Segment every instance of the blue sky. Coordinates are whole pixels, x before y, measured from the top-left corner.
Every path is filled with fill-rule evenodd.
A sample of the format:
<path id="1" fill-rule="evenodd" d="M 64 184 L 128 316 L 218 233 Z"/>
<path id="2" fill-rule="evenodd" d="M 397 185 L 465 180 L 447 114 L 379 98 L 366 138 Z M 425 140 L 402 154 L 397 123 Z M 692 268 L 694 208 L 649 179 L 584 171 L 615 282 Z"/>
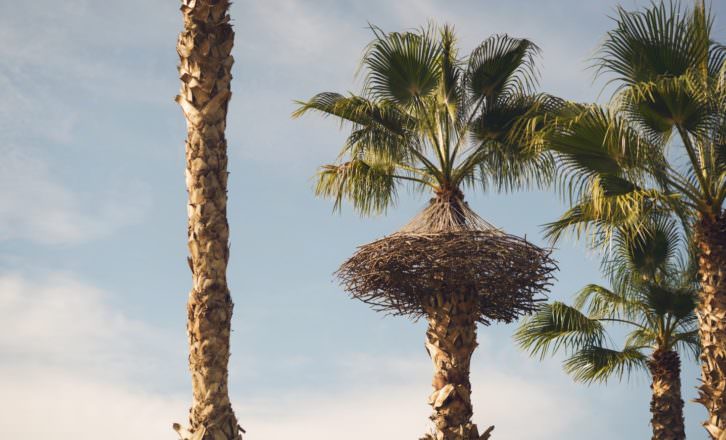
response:
<path id="1" fill-rule="evenodd" d="M 7 438 L 30 440 L 52 435 L 57 439 L 174 439 L 171 422 L 184 422 L 191 399 L 186 363 L 185 304 L 191 278 L 186 263 L 186 197 L 183 174 L 184 120 L 173 99 L 178 89 L 175 43 L 182 22 L 175 0 L 9 2 L 0 18 L 0 195 L 0 318 L 7 330 L 0 333 L 0 424 Z M 249 440 L 415 438 L 426 430 L 431 367 L 423 345 L 425 323 L 383 316 L 348 298 L 333 282 L 332 272 L 358 246 L 399 228 L 423 206 L 427 197 L 402 192 L 398 206 L 384 216 L 362 219 L 349 210 L 332 215 L 330 202 L 313 198 L 311 177 L 318 165 L 334 159 L 345 135 L 333 121 L 312 117 L 290 120 L 294 99 L 305 99 L 320 91 L 356 91 L 360 84 L 354 77 L 362 49 L 370 39 L 369 22 L 391 31 L 417 27 L 430 19 L 456 25 L 465 52 L 491 34 L 503 32 L 533 39 L 543 49 L 541 90 L 584 102 L 599 99 L 602 83 L 594 83 L 587 62 L 611 24 L 615 1 L 493 0 L 465 1 L 404 0 L 338 1 L 270 0 L 236 2 L 231 9 L 236 31 L 233 95 L 229 113 L 231 258 L 228 278 L 236 304 L 230 377 L 234 405 Z M 480 346 L 472 362 L 476 424 L 495 424 L 497 440 L 534 440 L 640 438 L 649 437 L 648 380 L 642 375 L 626 385 L 588 387 L 572 383 L 554 359 L 541 363 L 521 354 L 511 342 L 512 325 L 480 328 Z M 470 193 L 467 198 L 478 213 L 496 225 L 541 244 L 541 225 L 557 217 L 564 205 L 549 191 L 506 195 Z M 584 284 L 599 280 L 597 256 L 570 240 L 554 251 L 561 268 L 551 297 L 564 300 Z M 686 411 L 689 438 L 703 438 L 701 408 L 689 401 Z M 684 371 L 684 394 L 692 399 L 699 370 L 689 361 Z M 717 33 L 723 41 L 726 28 L 726 5 L 716 1 Z M 628 9 L 648 2 L 622 1 Z"/>

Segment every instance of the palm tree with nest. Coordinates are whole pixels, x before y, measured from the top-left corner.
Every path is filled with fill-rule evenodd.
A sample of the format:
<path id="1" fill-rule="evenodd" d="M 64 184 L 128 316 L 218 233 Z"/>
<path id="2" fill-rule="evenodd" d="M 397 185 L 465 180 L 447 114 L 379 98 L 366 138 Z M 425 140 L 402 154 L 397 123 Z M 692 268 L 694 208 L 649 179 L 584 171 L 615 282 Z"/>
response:
<path id="1" fill-rule="evenodd" d="M 534 315 L 527 318 L 515 333 L 515 339 L 521 347 L 542 358 L 549 354 L 564 352 L 568 355 L 563 364 L 565 369 L 577 382 L 605 382 L 613 377 L 620 380 L 637 370 L 649 371 L 652 380 L 650 409 L 653 440 L 685 440 L 685 434 L 680 375 L 681 356 L 684 352 L 696 357 L 699 351 L 697 320 L 695 313 L 697 286 L 695 273 L 689 260 L 684 263 L 677 258 L 680 242 L 680 235 L 675 222 L 662 218 L 651 222 L 638 235 L 628 231 L 618 231 L 615 236 L 614 257 L 603 264 L 612 281 L 612 288 L 591 284 L 582 289 L 571 306 L 561 302 L 553 302 L 541 306 Z M 615 325 L 630 330 L 620 348 L 614 347 L 607 330 Z"/>
<path id="2" fill-rule="evenodd" d="M 489 37 L 466 58 L 460 57 L 452 27 L 438 27 L 432 26 L 416 31 L 387 33 L 372 27 L 374 37 L 363 55 L 364 86 L 361 94 L 322 93 L 300 104 L 295 116 L 315 111 L 350 124 L 351 130 L 337 162 L 320 168 L 315 193 L 334 199 L 336 209 L 346 199 L 363 215 L 383 212 L 395 202 L 398 188 L 405 184 L 433 194 L 427 208 L 404 228 L 387 237 L 364 246 L 338 270 L 338 275 L 347 292 L 380 311 L 428 319 L 426 346 L 434 365 L 433 393 L 429 398 L 435 430 L 424 438 L 442 440 L 489 439 L 492 427 L 481 434 L 471 420 L 473 412 L 469 376 L 470 359 L 476 346 L 476 323 L 509 322 L 534 309 L 537 294 L 548 289 L 554 265 L 548 252 L 495 228 L 476 215 L 464 200 L 464 189 L 475 187 L 506 189 L 546 182 L 551 175 L 552 162 L 548 154 L 532 149 L 522 141 L 522 117 L 555 109 L 560 102 L 552 97 L 532 93 L 536 80 L 534 61 L 539 49 L 529 40 L 500 35 Z"/>
<path id="3" fill-rule="evenodd" d="M 713 21 L 703 1 L 698 1 L 691 10 L 675 4 L 655 3 L 643 11 L 629 12 L 618 8 L 614 29 L 608 33 L 596 62 L 597 70 L 618 87 L 609 106 L 566 104 L 555 118 L 535 117 L 531 122 L 537 126 L 537 141 L 554 153 L 561 172 L 563 188 L 573 201 L 572 207 L 558 220 L 548 225 L 548 235 L 556 242 L 565 231 L 589 235 L 594 245 L 607 245 L 618 228 L 626 227 L 638 230 L 652 211 L 667 210 L 680 217 L 698 254 L 697 260 L 700 280 L 698 307 L 702 376 L 698 401 L 706 407 L 709 417 L 704 426 L 714 440 L 726 439 L 726 285 L 722 271 L 726 264 L 726 215 L 723 206 L 726 195 L 726 47 L 714 40 L 712 33 Z"/>

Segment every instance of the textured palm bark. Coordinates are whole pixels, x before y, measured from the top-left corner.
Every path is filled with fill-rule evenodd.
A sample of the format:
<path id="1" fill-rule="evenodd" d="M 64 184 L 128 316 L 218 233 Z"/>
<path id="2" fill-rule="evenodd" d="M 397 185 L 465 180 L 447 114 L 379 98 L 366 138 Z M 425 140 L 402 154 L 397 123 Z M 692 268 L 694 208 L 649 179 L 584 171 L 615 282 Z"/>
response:
<path id="1" fill-rule="evenodd" d="M 702 350 L 701 356 L 702 382 L 699 388 L 699 396 L 696 400 L 705 406 L 710 416 L 703 425 L 714 440 L 726 440 L 726 284 L 723 279 L 723 272 L 726 267 L 726 219 L 722 213 L 718 216 L 701 218 L 696 227 L 696 238 L 699 248 L 699 272 L 701 283 L 701 293 L 698 308 L 699 328 Z"/>
<path id="2" fill-rule="evenodd" d="M 230 97 L 231 68 L 233 63 L 231 52 L 234 36 L 228 13 L 229 0 L 183 0 L 181 9 L 184 20 L 184 28 L 178 38 L 177 49 L 180 59 L 179 71 L 182 89 L 176 99 L 182 108 L 187 121 L 186 160 L 186 184 L 188 192 L 188 245 L 190 254 L 189 263 L 192 271 L 193 287 L 189 295 L 187 328 L 190 348 L 189 363 L 192 377 L 193 401 L 190 411 L 190 430 L 174 425 L 182 438 L 196 440 L 241 440 L 240 428 L 232 409 L 228 393 L 228 363 L 230 352 L 230 328 L 233 306 L 226 279 L 229 232 L 226 214 L 227 196 L 227 149 L 225 134 L 227 108 Z"/>
<path id="3" fill-rule="evenodd" d="M 650 408 L 652 416 L 651 423 L 653 431 L 652 440 L 685 440 L 685 435 L 683 409 L 684 403 L 681 396 L 680 365 L 680 359 L 677 353 L 673 351 L 656 350 L 648 362 L 648 366 L 652 377 L 652 396 Z"/>
<path id="4" fill-rule="evenodd" d="M 434 366 L 433 392 L 428 399 L 434 411 L 430 418 L 434 423 L 434 431 L 423 438 L 437 440 L 483 440 L 488 439 L 493 428 L 489 428 L 484 434 L 480 435 L 476 425 L 471 422 L 473 411 L 471 400 L 470 367 L 471 357 L 477 345 L 476 338 L 476 329 L 477 307 L 473 297 L 463 294 L 454 293 L 450 295 L 438 294 L 426 308 L 429 325 L 427 333 L 426 347 Z"/>

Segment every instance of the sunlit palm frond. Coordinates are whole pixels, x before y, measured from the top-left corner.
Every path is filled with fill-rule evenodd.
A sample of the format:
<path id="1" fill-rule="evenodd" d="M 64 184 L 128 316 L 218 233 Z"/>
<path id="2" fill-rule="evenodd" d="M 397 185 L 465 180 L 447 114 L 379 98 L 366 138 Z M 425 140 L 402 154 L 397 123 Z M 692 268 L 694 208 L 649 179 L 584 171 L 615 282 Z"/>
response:
<path id="1" fill-rule="evenodd" d="M 579 350 L 586 346 L 602 344 L 606 337 L 602 324 L 596 320 L 591 319 L 575 308 L 559 302 L 542 305 L 532 316 L 526 318 L 515 334 L 514 337 L 519 346 L 528 351 L 533 355 L 538 355 L 543 358 L 547 355 L 554 353 L 561 349 L 570 352 Z"/>
<path id="2" fill-rule="evenodd" d="M 658 345 L 659 335 L 656 330 L 648 327 L 638 327 L 628 333 L 625 339 L 625 346 L 646 347 L 654 347 Z"/>
<path id="3" fill-rule="evenodd" d="M 642 11 L 629 12 L 619 6 L 615 19 L 616 28 L 609 32 L 596 61 L 597 73 L 609 76 L 611 80 L 620 82 L 625 87 L 636 83 L 653 81 L 662 76 L 678 76 L 684 74 L 690 68 L 703 64 L 708 58 L 709 47 L 708 42 L 701 38 L 704 31 L 702 21 L 694 20 L 692 14 L 685 10 L 676 2 L 654 4 Z"/>
<path id="4" fill-rule="evenodd" d="M 609 253 L 610 257 L 604 261 L 603 267 L 606 273 L 616 280 L 621 279 L 626 283 L 634 283 L 640 280 L 648 280 L 655 281 L 661 274 L 668 274 L 675 270 L 679 251 L 683 243 L 680 236 L 681 231 L 674 219 L 667 215 L 653 215 L 637 230 L 632 230 L 628 227 L 620 228 L 614 236 L 614 250 Z"/>
<path id="5" fill-rule="evenodd" d="M 440 54 L 439 58 L 441 77 L 440 83 L 441 87 L 441 94 L 440 98 L 443 104 L 447 109 L 449 116 L 456 120 L 463 99 L 465 98 L 464 93 L 459 86 L 463 74 L 462 63 L 459 58 L 458 50 L 456 45 L 457 41 L 453 27 L 444 25 L 440 31 Z"/>
<path id="6" fill-rule="evenodd" d="M 555 175 L 555 164 L 553 156 L 549 151 L 539 148 L 537 144 L 529 141 L 527 134 L 527 122 L 537 116 L 555 111 L 559 101 L 555 98 L 548 95 L 511 95 L 499 99 L 495 104 L 486 106 L 472 123 L 471 128 L 472 144 L 478 146 L 475 153 L 470 156 L 477 159 L 463 163 L 458 169 L 458 173 L 471 175 L 478 173 L 482 182 L 489 180 L 501 190 L 508 190 L 535 185 L 541 187 L 551 183 Z"/>
<path id="7" fill-rule="evenodd" d="M 503 93 L 514 93 L 527 94 L 532 91 L 537 81 L 537 75 L 534 64 L 534 58 L 539 53 L 539 49 L 531 40 L 513 38 L 505 34 L 491 36 L 471 52 L 465 76 L 465 84 L 473 99 L 477 100 L 486 98 L 490 103 L 496 100 Z"/>
<path id="8" fill-rule="evenodd" d="M 574 380 L 588 383 L 595 382 L 604 382 L 613 377 L 621 380 L 630 376 L 634 371 L 646 369 L 647 356 L 643 354 L 639 347 L 627 347 L 620 351 L 598 346 L 590 346 L 576 352 L 564 362 L 564 367 L 566 372 L 573 376 Z"/>
<path id="9" fill-rule="evenodd" d="M 661 162 L 659 149 L 640 136 L 625 120 L 612 111 L 602 107 L 590 106 L 568 118 L 561 118 L 552 124 L 547 131 L 544 140 L 548 148 L 555 152 L 560 165 L 561 183 L 563 191 L 573 197 L 577 197 L 581 190 L 589 190 L 582 185 L 598 176 L 603 183 L 602 188 L 607 192 L 608 184 L 615 189 L 625 184 L 628 190 L 635 189 L 641 182 L 636 181 L 640 174 L 640 169 L 646 161 L 654 166 Z"/>
<path id="10" fill-rule="evenodd" d="M 355 159 L 339 164 L 322 166 L 318 174 L 315 191 L 317 196 L 334 199 L 334 209 L 340 210 L 343 199 L 349 200 L 357 210 L 364 214 L 379 213 L 384 211 L 395 201 L 396 189 L 394 182 L 395 167 L 391 164 L 372 164 L 359 159 Z"/>
<path id="11" fill-rule="evenodd" d="M 427 96 L 435 90 L 439 84 L 442 66 L 439 61 L 440 57 L 441 47 L 434 38 L 434 30 L 431 26 L 422 29 L 418 32 L 398 32 L 384 33 L 378 29 L 374 29 L 375 38 L 369 45 L 362 60 L 367 69 L 367 74 L 365 78 L 365 88 L 369 95 L 377 100 L 390 100 L 404 106 L 415 104 L 421 98 Z"/>
<path id="12" fill-rule="evenodd" d="M 706 85 L 696 69 L 691 69 L 679 76 L 663 76 L 651 81 L 644 81 L 632 84 L 620 92 L 616 99 L 616 104 L 630 121 L 636 122 L 648 136 L 652 143 L 663 143 L 669 140 L 674 127 L 694 135 L 707 133 L 714 123 L 711 101 L 708 93 L 704 93 Z"/>
<path id="13" fill-rule="evenodd" d="M 638 314 L 643 312 L 643 304 L 626 290 L 622 290 L 614 291 L 603 286 L 595 284 L 589 284 L 576 294 L 574 303 L 574 307 L 579 310 L 587 310 L 588 316 L 592 319 L 621 319 L 625 321 L 637 319 Z"/>
<path id="14" fill-rule="evenodd" d="M 416 120 L 388 101 L 374 101 L 358 96 L 352 95 L 346 96 L 332 92 L 325 92 L 316 95 L 308 101 L 297 101 L 299 108 L 293 113 L 293 117 L 299 117 L 311 111 L 316 111 L 326 116 L 333 116 L 338 118 L 343 122 L 349 122 L 357 126 L 365 127 L 376 126 L 389 131 L 392 135 L 405 136 L 412 130 L 416 129 Z"/>
<path id="15" fill-rule="evenodd" d="M 576 237 L 589 236 L 590 245 L 596 248 L 609 245 L 619 229 L 626 229 L 635 234 L 640 234 L 648 225 L 648 218 L 661 210 L 660 206 L 674 203 L 675 196 L 663 194 L 656 190 L 649 190 L 637 189 L 622 193 L 610 192 L 596 181 L 591 183 L 591 195 L 582 197 L 557 220 L 544 225 L 545 236 L 552 242 L 556 243 L 565 235 L 570 233 Z"/>

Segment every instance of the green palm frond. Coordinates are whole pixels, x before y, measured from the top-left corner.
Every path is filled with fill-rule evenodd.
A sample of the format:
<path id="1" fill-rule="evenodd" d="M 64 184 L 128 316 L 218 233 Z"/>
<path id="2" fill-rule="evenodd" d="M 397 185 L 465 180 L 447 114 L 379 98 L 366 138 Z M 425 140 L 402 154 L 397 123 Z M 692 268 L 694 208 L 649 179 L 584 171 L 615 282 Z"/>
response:
<path id="1" fill-rule="evenodd" d="M 717 42 L 712 41 L 709 53 L 708 68 L 709 76 L 714 77 L 721 75 L 726 64 L 726 45 L 721 44 Z"/>
<path id="2" fill-rule="evenodd" d="M 599 55 L 596 59 L 598 74 L 606 74 L 613 77 L 612 81 L 619 81 L 623 87 L 642 82 L 648 82 L 663 76 L 678 76 L 684 74 L 689 68 L 703 64 L 709 57 L 709 42 L 702 37 L 704 33 L 711 33 L 702 20 L 697 20 L 675 2 L 660 2 L 642 11 L 630 12 L 619 6 L 615 18 L 616 28 L 608 33 Z"/>
<path id="3" fill-rule="evenodd" d="M 358 126 L 365 126 L 377 125 L 384 129 L 389 130 L 392 134 L 403 136 L 416 128 L 416 120 L 388 101 L 374 101 L 355 95 L 346 96 L 332 92 L 325 92 L 316 95 L 308 101 L 299 101 L 295 102 L 300 106 L 293 114 L 294 119 L 312 111 L 321 112 L 324 116 L 336 116 L 343 122 L 350 122 Z"/>
<path id="4" fill-rule="evenodd" d="M 472 52 L 469 58 L 465 81 L 467 87 L 473 99 L 477 100 L 486 98 L 490 101 L 494 101 L 504 93 L 511 94 L 527 94 L 533 90 L 537 81 L 537 75 L 534 64 L 534 59 L 540 50 L 534 43 L 526 39 L 513 38 L 505 34 L 491 36 Z"/>
<path id="5" fill-rule="evenodd" d="M 461 175 L 472 175 L 479 173 L 482 184 L 488 179 L 501 190 L 510 190 L 521 187 L 537 186 L 542 187 L 552 182 L 555 175 L 555 163 L 551 152 L 538 148 L 535 143 L 530 141 L 527 135 L 527 122 L 537 116 L 557 111 L 560 100 L 549 95 L 510 95 L 499 99 L 495 104 L 486 106 L 472 122 L 471 129 L 471 143 L 478 146 L 475 153 L 469 156 L 470 160 L 457 168 Z"/>
<path id="6" fill-rule="evenodd" d="M 576 294 L 574 303 L 574 307 L 579 310 L 587 310 L 588 317 L 592 319 L 612 319 L 621 320 L 625 323 L 638 318 L 638 314 L 643 312 L 643 304 L 626 290 L 614 291 L 603 286 L 595 284 L 589 284 Z"/>
<path id="7" fill-rule="evenodd" d="M 569 109 L 570 117 L 562 117 L 550 122 L 541 139 L 551 151 L 556 153 L 560 170 L 562 191 L 572 197 L 576 197 L 583 192 L 589 192 L 588 186 L 594 178 L 600 177 L 605 195 L 610 188 L 621 193 L 625 190 L 634 190 L 644 182 L 639 181 L 640 168 L 645 161 L 653 167 L 659 167 L 663 162 L 659 148 L 651 144 L 629 125 L 627 121 L 612 110 L 596 106 L 580 107 L 579 113 Z"/>
<path id="8" fill-rule="evenodd" d="M 625 88 L 616 98 L 616 105 L 620 107 L 629 120 L 637 123 L 647 134 L 652 142 L 661 144 L 667 141 L 670 137 L 674 127 L 678 127 L 692 134 L 704 134 L 714 125 L 712 108 L 708 94 L 704 93 L 704 85 L 698 71 L 692 68 L 679 76 L 663 76 L 651 81 L 634 83 Z"/>
<path id="9" fill-rule="evenodd" d="M 693 360 L 697 360 L 701 352 L 701 344 L 698 332 L 698 329 L 676 334 L 672 342 L 679 352 L 688 353 Z"/>
<path id="10" fill-rule="evenodd" d="M 367 214 L 383 212 L 395 201 L 396 193 L 393 174 L 395 168 L 389 164 L 372 164 L 359 159 L 356 159 L 339 164 L 322 166 L 319 172 L 315 191 L 318 196 L 334 199 L 334 209 L 339 210 L 343 199 L 351 200 L 355 208 L 361 212 Z"/>
<path id="11" fill-rule="evenodd" d="M 374 28 L 375 38 L 367 49 L 362 62 L 367 68 L 367 74 L 365 80 L 365 88 L 372 97 L 383 100 L 389 100 L 403 106 L 409 106 L 416 103 L 420 99 L 432 93 L 438 86 L 441 76 L 442 65 L 439 61 L 442 47 L 435 41 L 433 28 L 422 28 L 419 32 L 396 32 L 386 33 Z"/>
<path id="12" fill-rule="evenodd" d="M 598 248 L 609 245 L 613 239 L 618 229 L 626 229 L 637 235 L 643 233 L 649 222 L 648 218 L 663 210 L 662 206 L 669 206 L 677 203 L 679 199 L 677 195 L 665 194 L 655 190 L 636 189 L 623 194 L 609 193 L 599 185 L 598 180 L 593 180 L 591 185 L 592 191 L 591 196 L 582 197 L 557 220 L 544 225 L 545 236 L 552 242 L 556 243 L 565 235 L 569 233 L 578 238 L 585 236 L 589 237 L 591 246 Z"/>
<path id="13" fill-rule="evenodd" d="M 603 343 L 606 336 L 604 329 L 601 323 L 588 317 L 575 308 L 560 302 L 542 305 L 532 316 L 525 319 L 514 335 L 515 340 L 521 348 L 529 351 L 531 355 L 538 355 L 542 358 L 563 349 L 569 352 L 576 351 L 591 345 Z"/>
<path id="14" fill-rule="evenodd" d="M 633 329 L 627 335 L 625 341 L 625 346 L 646 347 L 653 347 L 657 346 L 659 339 L 659 333 L 654 329 L 643 327 Z"/>
<path id="15" fill-rule="evenodd" d="M 588 383 L 595 382 L 606 382 L 610 378 L 615 377 L 620 380 L 627 378 L 634 372 L 638 370 L 647 370 L 647 356 L 641 352 L 640 347 L 626 347 L 621 351 L 606 348 L 599 346 L 590 346 L 576 352 L 564 362 L 564 370 L 577 381 Z"/>
<path id="16" fill-rule="evenodd" d="M 650 308 L 658 315 L 671 315 L 677 320 L 682 320 L 687 319 L 692 316 L 696 305 L 696 297 L 693 291 L 689 289 L 681 289 L 660 285 L 649 285 L 646 291 L 646 299 Z"/>
<path id="17" fill-rule="evenodd" d="M 591 382 L 604 382 L 613 377 L 620 379 L 629 377 L 630 373 L 645 366 L 650 353 L 659 350 L 693 351 L 693 332 L 697 327 L 695 311 L 698 287 L 688 266 L 682 263 L 680 250 L 682 243 L 679 226 L 667 212 L 655 211 L 645 216 L 638 215 L 640 226 L 624 221 L 617 225 L 603 223 L 618 220 L 611 216 L 591 216 L 580 204 L 570 210 L 568 221 L 574 226 L 589 225 L 612 231 L 610 258 L 603 262 L 603 268 L 610 279 L 612 287 L 589 283 L 576 296 L 572 307 L 558 302 L 541 306 L 535 315 L 524 321 L 515 334 L 515 338 L 521 347 L 541 357 L 563 349 L 570 356 L 564 361 L 563 368 L 578 381 Z M 620 326 L 629 329 L 622 350 L 615 349 L 605 331 L 612 326 Z"/>
<path id="18" fill-rule="evenodd" d="M 458 55 L 457 42 L 453 27 L 444 25 L 440 32 L 440 71 L 442 76 L 440 81 L 441 87 L 441 101 L 447 108 L 449 115 L 457 115 L 461 101 L 464 97 L 459 85 L 463 74 L 462 63 L 459 59 Z"/>
<path id="19" fill-rule="evenodd" d="M 681 231 L 678 225 L 672 217 L 664 215 L 652 215 L 640 228 L 633 230 L 627 227 L 619 229 L 615 235 L 614 240 L 615 244 L 614 251 L 610 253 L 610 257 L 603 262 L 604 271 L 615 279 L 621 279 L 628 283 L 632 283 L 638 280 L 654 280 L 661 274 L 667 274 L 673 271 L 683 243 L 680 236 Z"/>

